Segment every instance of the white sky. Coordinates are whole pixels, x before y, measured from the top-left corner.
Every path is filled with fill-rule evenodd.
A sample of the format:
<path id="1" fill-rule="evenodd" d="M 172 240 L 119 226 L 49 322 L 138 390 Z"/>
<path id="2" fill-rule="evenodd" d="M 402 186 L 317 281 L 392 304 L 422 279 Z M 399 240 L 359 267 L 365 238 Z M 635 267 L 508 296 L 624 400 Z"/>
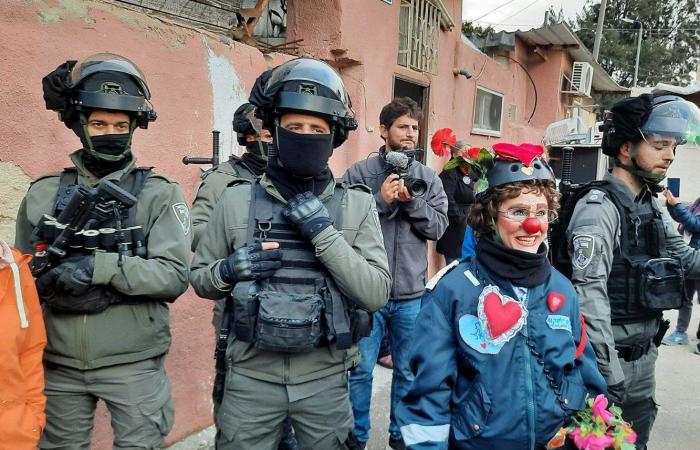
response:
<path id="1" fill-rule="evenodd" d="M 543 23 L 545 11 L 552 5 L 557 12 L 561 6 L 567 19 L 573 19 L 580 12 L 587 1 L 593 1 L 598 4 L 600 0 L 494 0 L 490 1 L 476 0 L 463 0 L 462 19 L 472 21 L 490 11 L 496 9 L 476 22 L 482 26 L 492 25 L 498 31 L 503 30 L 512 31 L 518 29 L 527 30 L 540 27 Z"/>

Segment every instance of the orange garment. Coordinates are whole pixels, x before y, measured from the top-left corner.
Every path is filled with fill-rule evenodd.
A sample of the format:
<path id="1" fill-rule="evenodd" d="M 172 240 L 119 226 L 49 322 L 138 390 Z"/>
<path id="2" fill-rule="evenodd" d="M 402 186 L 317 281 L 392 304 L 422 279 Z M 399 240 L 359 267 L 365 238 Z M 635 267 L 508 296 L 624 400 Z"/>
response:
<path id="1" fill-rule="evenodd" d="M 0 269 L 0 450 L 15 450 L 36 449 L 45 423 L 44 373 L 42 363 L 43 351 L 47 341 L 41 309 L 33 278 L 28 263 L 31 258 L 13 249 L 14 262 Z"/>

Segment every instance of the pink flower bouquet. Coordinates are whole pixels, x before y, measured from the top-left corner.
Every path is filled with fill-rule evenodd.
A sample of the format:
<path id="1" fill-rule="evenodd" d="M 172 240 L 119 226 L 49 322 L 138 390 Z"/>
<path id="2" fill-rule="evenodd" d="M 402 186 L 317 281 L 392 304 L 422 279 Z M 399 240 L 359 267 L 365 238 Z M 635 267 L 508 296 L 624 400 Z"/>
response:
<path id="1" fill-rule="evenodd" d="M 601 394 L 587 400 L 588 408 L 578 412 L 572 417 L 573 423 L 566 429 L 567 435 L 571 438 L 578 449 L 593 450 L 613 449 L 618 450 L 635 450 L 636 434 L 628 423 L 621 418 L 622 410 L 616 405 L 608 406 L 608 399 Z"/>

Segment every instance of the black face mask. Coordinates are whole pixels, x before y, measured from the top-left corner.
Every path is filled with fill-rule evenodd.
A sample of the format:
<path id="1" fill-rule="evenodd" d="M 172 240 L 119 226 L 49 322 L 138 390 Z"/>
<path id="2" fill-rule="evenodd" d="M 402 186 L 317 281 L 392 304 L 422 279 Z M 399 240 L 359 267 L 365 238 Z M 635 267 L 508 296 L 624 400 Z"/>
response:
<path id="1" fill-rule="evenodd" d="M 112 157 L 103 159 L 113 159 L 118 156 L 120 160 L 125 156 L 129 149 L 130 145 L 130 133 L 123 133 L 121 134 L 109 134 L 93 136 L 90 137 L 94 151 L 98 153 L 97 157 L 104 155 Z"/>
<path id="2" fill-rule="evenodd" d="M 308 178 L 317 176 L 327 167 L 329 159 L 333 152 L 333 133 L 327 134 L 303 134 L 292 132 L 278 126 L 276 129 L 275 144 L 277 148 L 277 157 L 286 171 L 300 178 Z"/>
<path id="3" fill-rule="evenodd" d="M 251 142 L 246 142 L 246 148 L 247 152 L 261 157 L 266 159 L 268 154 L 268 149 L 269 143 L 262 141 L 255 141 Z"/>

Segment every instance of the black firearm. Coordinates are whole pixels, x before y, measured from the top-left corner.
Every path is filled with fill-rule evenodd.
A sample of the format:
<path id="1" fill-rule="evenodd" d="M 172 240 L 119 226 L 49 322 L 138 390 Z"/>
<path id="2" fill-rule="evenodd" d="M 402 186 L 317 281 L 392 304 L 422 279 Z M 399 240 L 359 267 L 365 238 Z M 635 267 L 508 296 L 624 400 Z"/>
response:
<path id="1" fill-rule="evenodd" d="M 421 197 L 427 192 L 428 186 L 426 181 L 418 178 L 410 177 L 408 174 L 408 169 L 418 153 L 423 151 L 419 149 L 408 149 L 406 150 L 386 152 L 385 160 L 391 167 L 391 172 L 397 174 L 399 178 L 404 180 L 404 183 L 410 195 L 414 197 Z"/>
<path id="2" fill-rule="evenodd" d="M 187 165 L 192 164 L 210 164 L 214 167 L 218 166 L 221 160 L 220 155 L 220 131 L 214 130 L 212 132 L 212 158 L 184 156 L 182 160 L 183 164 Z"/>
<path id="3" fill-rule="evenodd" d="M 121 217 L 122 211 L 135 205 L 137 201 L 136 197 L 109 180 L 101 180 L 96 188 L 91 189 L 84 186 L 77 186 L 68 203 L 55 220 L 58 224 L 65 225 L 46 250 L 46 254 L 39 255 L 38 251 L 36 257 L 42 257 L 43 263 L 33 265 L 33 272 L 36 277 L 54 266 L 56 261 L 65 258 L 68 252 L 69 245 L 75 234 L 87 227 L 89 221 L 100 221 L 114 217 L 117 222 L 119 228 L 121 228 Z"/>

